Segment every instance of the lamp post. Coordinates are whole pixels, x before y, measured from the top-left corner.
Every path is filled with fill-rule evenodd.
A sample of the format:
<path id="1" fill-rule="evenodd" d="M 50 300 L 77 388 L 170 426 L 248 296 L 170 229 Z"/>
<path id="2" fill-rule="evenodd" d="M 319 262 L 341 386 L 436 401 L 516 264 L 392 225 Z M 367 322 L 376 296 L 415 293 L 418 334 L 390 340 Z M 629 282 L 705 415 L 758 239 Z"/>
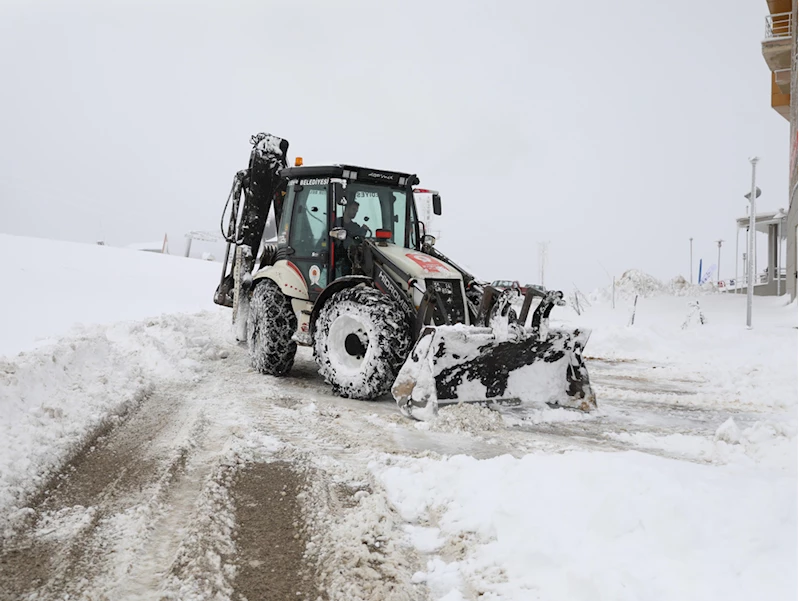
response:
<path id="1" fill-rule="evenodd" d="M 717 281 L 721 283 L 720 263 L 721 249 L 723 241 L 724 240 L 721 239 L 717 240 L 718 249 L 717 272 Z"/>
<path id="2" fill-rule="evenodd" d="M 689 238 L 690 258 L 690 275 L 689 282 L 693 284 L 693 267 L 692 250 L 692 246 L 693 238 L 691 237 Z"/>
<path id="3" fill-rule="evenodd" d="M 754 262 L 751 258 L 754 256 L 755 236 L 755 224 L 756 198 L 760 196 L 760 191 L 756 186 L 756 166 L 759 158 L 755 156 L 749 159 L 752 166 L 752 170 L 751 191 L 744 196 L 750 201 L 750 212 L 749 235 L 747 257 L 747 309 L 746 320 L 747 328 L 752 329 L 752 310 L 754 287 Z"/>

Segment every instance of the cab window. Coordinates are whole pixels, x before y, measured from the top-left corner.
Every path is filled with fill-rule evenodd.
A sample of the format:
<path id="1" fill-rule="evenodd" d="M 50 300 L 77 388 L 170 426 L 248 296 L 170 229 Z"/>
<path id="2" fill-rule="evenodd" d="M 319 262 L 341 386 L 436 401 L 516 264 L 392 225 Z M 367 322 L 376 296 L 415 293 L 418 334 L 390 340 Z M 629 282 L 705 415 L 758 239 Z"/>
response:
<path id="1" fill-rule="evenodd" d="M 358 203 L 357 212 L 351 220 L 357 225 L 368 229 L 366 236 L 373 238 L 377 229 L 387 230 L 391 232 L 390 242 L 401 246 L 405 246 L 410 220 L 414 219 L 414 214 L 408 202 L 408 193 L 404 190 L 384 186 L 359 183 L 350 183 L 346 189 L 345 196 L 348 202 L 353 200 Z M 336 212 L 337 219 L 344 214 L 344 206 L 338 204 Z M 415 236 L 411 225 L 410 247 L 415 248 Z"/>
<path id="2" fill-rule="evenodd" d="M 327 215 L 327 186 L 322 184 L 317 186 L 304 186 L 295 193 L 293 205 L 294 218 L 292 223 L 290 245 L 298 256 L 311 256 L 311 253 L 326 249 L 329 229 Z"/>

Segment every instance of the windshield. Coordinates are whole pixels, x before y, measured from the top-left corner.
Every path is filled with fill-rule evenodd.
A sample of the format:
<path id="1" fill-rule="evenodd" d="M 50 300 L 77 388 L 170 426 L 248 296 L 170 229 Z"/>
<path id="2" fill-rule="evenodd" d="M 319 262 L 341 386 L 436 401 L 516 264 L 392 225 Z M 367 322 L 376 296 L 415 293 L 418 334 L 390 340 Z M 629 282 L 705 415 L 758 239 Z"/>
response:
<path id="1" fill-rule="evenodd" d="M 338 226 L 358 231 L 367 237 L 375 237 L 375 232 L 379 229 L 391 231 L 390 243 L 411 248 L 416 248 L 415 214 L 412 198 L 405 189 L 359 183 L 349 183 L 343 193 L 346 203 L 336 205 L 336 222 Z"/>

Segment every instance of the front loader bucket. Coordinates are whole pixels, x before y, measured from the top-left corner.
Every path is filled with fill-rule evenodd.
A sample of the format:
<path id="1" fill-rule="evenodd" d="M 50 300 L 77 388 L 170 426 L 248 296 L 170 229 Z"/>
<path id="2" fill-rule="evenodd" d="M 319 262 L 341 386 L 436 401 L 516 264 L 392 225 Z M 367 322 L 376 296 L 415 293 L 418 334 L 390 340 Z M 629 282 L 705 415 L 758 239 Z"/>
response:
<path id="1" fill-rule="evenodd" d="M 424 421 L 436 416 L 439 405 L 466 402 L 484 402 L 516 401 L 525 404 L 543 404 L 589 411 L 597 407 L 582 355 L 582 350 L 590 335 L 590 330 L 568 330 L 551 329 L 540 335 L 537 330 L 520 327 L 499 337 L 491 327 L 453 326 L 425 327 L 391 389 L 403 415 Z"/>

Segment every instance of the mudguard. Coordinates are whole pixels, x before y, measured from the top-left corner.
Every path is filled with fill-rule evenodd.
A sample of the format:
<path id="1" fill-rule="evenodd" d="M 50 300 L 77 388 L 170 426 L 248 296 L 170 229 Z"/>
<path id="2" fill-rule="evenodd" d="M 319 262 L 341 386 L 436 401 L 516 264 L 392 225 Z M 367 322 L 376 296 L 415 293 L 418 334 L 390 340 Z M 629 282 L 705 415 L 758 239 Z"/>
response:
<path id="1" fill-rule="evenodd" d="M 304 277 L 298 267 L 288 260 L 278 260 L 272 265 L 262 268 L 252 277 L 253 283 L 262 278 L 268 278 L 273 280 L 279 285 L 282 292 L 287 296 L 304 300 L 308 300 L 308 287 Z"/>

